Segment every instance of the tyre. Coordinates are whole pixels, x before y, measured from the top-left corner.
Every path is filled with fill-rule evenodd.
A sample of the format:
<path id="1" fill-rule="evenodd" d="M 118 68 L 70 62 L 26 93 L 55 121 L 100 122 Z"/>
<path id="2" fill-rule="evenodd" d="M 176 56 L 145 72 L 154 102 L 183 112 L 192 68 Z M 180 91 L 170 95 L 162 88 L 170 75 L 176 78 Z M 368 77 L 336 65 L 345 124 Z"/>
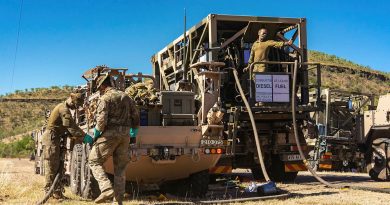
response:
<path id="1" fill-rule="evenodd" d="M 34 170 L 35 174 L 40 174 L 40 169 L 38 160 L 41 158 L 34 158 Z M 36 156 L 36 152 L 37 152 L 35 149 L 35 154 Z"/>
<path id="2" fill-rule="evenodd" d="M 272 163 L 270 169 L 270 170 L 268 173 L 271 180 L 278 182 L 293 182 L 295 179 L 298 173 L 299 172 L 285 172 L 284 162 L 280 160 L 279 155 L 273 155 L 272 158 Z"/>
<path id="3" fill-rule="evenodd" d="M 263 180 L 264 178 L 264 177 L 263 173 L 259 164 L 256 164 L 256 165 L 250 168 L 252 173 L 253 179 L 258 180 Z"/>
<path id="4" fill-rule="evenodd" d="M 81 165 L 81 193 L 81 197 L 89 199 L 93 199 L 97 198 L 100 194 L 100 190 L 98 184 L 91 171 L 88 164 L 88 158 L 90 150 L 90 146 L 87 144 L 83 146 L 82 156 Z"/>
<path id="5" fill-rule="evenodd" d="M 40 164 L 39 169 L 39 174 L 43 176 L 45 175 L 45 156 L 44 152 L 45 154 L 44 150 L 43 152 L 44 148 L 41 152 L 40 158 L 38 159 L 39 161 L 39 166 Z"/>
<path id="6" fill-rule="evenodd" d="M 193 197 L 201 197 L 205 196 L 208 190 L 209 178 L 209 172 L 210 171 L 206 170 L 191 175 L 189 179 L 189 194 L 190 192 Z"/>
<path id="7" fill-rule="evenodd" d="M 390 139 L 384 138 L 379 138 L 375 140 L 374 140 L 372 144 L 371 148 L 368 153 L 368 158 L 369 160 L 367 164 L 367 170 L 371 178 L 378 181 L 389 181 L 390 179 Z"/>
<path id="8" fill-rule="evenodd" d="M 170 193 L 178 196 L 185 197 L 204 197 L 206 194 L 208 190 L 209 178 L 209 174 L 208 169 L 204 171 L 198 172 L 191 175 L 190 176 L 189 178 L 185 179 L 168 182 L 167 182 L 160 186 L 161 190 L 164 192 Z"/>
<path id="9" fill-rule="evenodd" d="M 73 148 L 71 157 L 70 172 L 70 189 L 72 193 L 76 195 L 80 195 L 81 187 L 81 166 L 82 160 L 83 146 L 80 144 L 76 144 Z"/>

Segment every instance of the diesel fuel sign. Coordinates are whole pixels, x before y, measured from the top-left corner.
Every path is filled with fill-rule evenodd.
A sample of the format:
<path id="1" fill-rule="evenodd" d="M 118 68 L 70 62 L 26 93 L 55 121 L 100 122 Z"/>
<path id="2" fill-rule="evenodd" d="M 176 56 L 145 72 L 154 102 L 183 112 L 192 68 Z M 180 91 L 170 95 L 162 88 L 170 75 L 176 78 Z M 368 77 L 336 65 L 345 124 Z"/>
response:
<path id="1" fill-rule="evenodd" d="M 289 75 L 277 74 L 278 75 L 266 74 L 261 74 L 257 73 L 255 76 L 255 84 L 256 98 L 256 102 L 289 102 L 290 100 L 289 90 L 290 85 L 289 80 Z"/>

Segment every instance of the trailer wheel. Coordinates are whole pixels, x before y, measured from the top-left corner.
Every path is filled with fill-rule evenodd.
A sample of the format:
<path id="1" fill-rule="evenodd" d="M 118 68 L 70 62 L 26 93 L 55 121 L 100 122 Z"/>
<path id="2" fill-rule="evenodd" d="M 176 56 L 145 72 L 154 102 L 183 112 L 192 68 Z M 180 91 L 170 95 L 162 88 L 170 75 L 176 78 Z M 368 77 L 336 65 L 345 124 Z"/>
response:
<path id="1" fill-rule="evenodd" d="M 72 152 L 70 168 L 70 189 L 73 194 L 80 195 L 81 185 L 80 179 L 81 177 L 81 168 L 82 158 L 83 146 L 80 144 L 76 144 L 73 148 Z"/>
<path id="2" fill-rule="evenodd" d="M 93 199 L 97 198 L 100 194 L 100 190 L 98 184 L 91 171 L 88 164 L 88 158 L 90 150 L 90 146 L 87 144 L 83 146 L 82 156 L 81 167 L 81 197 L 89 199 Z"/>
<path id="3" fill-rule="evenodd" d="M 369 159 L 370 160 L 367 164 L 367 170 L 371 178 L 378 181 L 386 181 L 390 180 L 390 139 L 384 138 L 377 138 L 379 139 L 374 140 L 372 144 L 372 146 L 368 154 L 369 154 L 368 160 Z"/>

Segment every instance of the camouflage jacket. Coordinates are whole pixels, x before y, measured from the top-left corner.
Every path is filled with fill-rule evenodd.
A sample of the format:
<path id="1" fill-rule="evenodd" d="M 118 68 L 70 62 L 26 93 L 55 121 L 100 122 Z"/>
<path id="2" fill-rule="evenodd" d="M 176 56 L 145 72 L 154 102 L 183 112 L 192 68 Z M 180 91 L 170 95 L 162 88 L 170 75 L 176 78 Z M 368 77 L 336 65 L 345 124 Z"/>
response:
<path id="1" fill-rule="evenodd" d="M 70 110 L 66 102 L 65 102 L 58 104 L 52 111 L 48 119 L 47 124 L 47 130 L 49 130 L 53 131 L 57 135 L 62 135 L 66 132 L 70 133 L 73 137 L 75 137 L 80 138 L 85 136 L 85 132 L 79 127 L 78 126 L 72 117 Z"/>
<path id="2" fill-rule="evenodd" d="M 268 59 L 269 47 L 281 48 L 284 44 L 284 42 L 275 41 L 273 40 L 269 40 L 262 42 L 258 40 L 254 43 L 253 44 L 251 50 L 250 57 L 248 61 L 248 64 L 255 63 L 253 62 L 258 62 L 267 61 Z M 253 67 L 257 68 L 256 67 L 260 68 L 264 68 L 266 67 L 265 64 L 258 64 Z"/>
<path id="3" fill-rule="evenodd" d="M 107 134 L 111 133 L 115 133 L 121 135 L 126 135 L 129 133 L 130 127 L 135 128 L 139 127 L 139 115 L 133 100 L 125 93 L 110 87 L 105 90 L 105 92 L 100 98 L 98 102 L 96 114 L 96 128 L 100 131 Z"/>

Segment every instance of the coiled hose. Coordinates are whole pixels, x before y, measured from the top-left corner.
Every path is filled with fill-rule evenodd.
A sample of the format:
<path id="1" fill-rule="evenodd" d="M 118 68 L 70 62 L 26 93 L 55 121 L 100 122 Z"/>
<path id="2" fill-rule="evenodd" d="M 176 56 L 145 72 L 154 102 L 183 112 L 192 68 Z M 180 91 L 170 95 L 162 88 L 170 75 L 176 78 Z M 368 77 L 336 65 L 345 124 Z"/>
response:
<path id="1" fill-rule="evenodd" d="M 384 189 L 367 187 L 349 186 L 345 186 L 332 184 L 325 180 L 320 177 L 312 168 L 308 162 L 302 150 L 300 142 L 298 135 L 298 129 L 296 121 L 296 88 L 295 90 L 296 85 L 298 69 L 298 62 L 296 59 L 294 62 L 293 80 L 292 87 L 292 95 L 291 99 L 292 103 L 292 115 L 293 123 L 294 135 L 299 153 L 306 167 L 315 178 L 316 179 L 321 183 L 328 187 L 339 189 L 348 188 L 356 190 L 361 190 L 377 192 L 384 193 L 390 193 L 390 189 Z"/>

